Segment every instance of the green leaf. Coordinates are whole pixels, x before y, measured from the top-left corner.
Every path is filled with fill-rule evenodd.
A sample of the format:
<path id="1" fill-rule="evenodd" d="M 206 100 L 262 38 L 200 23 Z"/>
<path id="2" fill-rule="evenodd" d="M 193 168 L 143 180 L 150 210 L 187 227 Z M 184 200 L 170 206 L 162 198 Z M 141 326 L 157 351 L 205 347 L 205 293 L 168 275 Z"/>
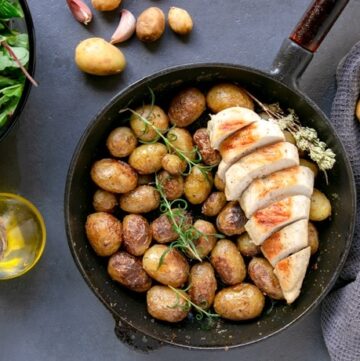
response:
<path id="1" fill-rule="evenodd" d="M 17 81 L 9 77 L 8 77 L 1 75 L 0 76 L 0 88 L 3 88 L 8 86 L 13 85 L 17 83 Z"/>
<path id="2" fill-rule="evenodd" d="M 7 36 L 7 42 L 10 46 L 15 47 L 21 47 L 27 49 L 28 49 L 29 45 L 28 35 L 26 34 L 22 34 L 15 32 L 14 31 L 11 35 Z"/>
<path id="3" fill-rule="evenodd" d="M 21 17 L 21 19 L 24 15 L 20 5 L 17 3 L 10 2 L 9 0 L 0 0 L 0 19 L 10 19 L 16 17 Z"/>
<path id="4" fill-rule="evenodd" d="M 5 48 L 2 47 L 0 50 L 0 71 L 2 71 L 8 68 L 19 68 L 18 64 L 15 62 Z M 29 52 L 27 49 L 20 47 L 12 47 L 12 49 L 19 60 L 23 66 L 26 66 L 29 60 Z"/>

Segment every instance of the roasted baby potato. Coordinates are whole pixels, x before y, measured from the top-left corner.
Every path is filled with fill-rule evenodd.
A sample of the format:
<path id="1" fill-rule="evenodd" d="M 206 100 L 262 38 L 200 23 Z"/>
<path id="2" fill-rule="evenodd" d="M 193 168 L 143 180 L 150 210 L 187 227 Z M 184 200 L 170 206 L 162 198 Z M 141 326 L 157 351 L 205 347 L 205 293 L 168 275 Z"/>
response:
<path id="1" fill-rule="evenodd" d="M 109 159 L 102 159 L 94 163 L 91 170 L 91 177 L 95 184 L 104 190 L 114 193 L 126 193 L 132 190 L 136 187 L 138 178 L 137 174 L 132 167 L 128 164 L 119 160 Z"/>
<path id="2" fill-rule="evenodd" d="M 323 193 L 316 189 L 314 189 L 311 199 L 310 211 L 310 215 L 309 219 L 312 221 L 322 221 L 331 216 L 331 204 L 329 200 L 324 193 Z"/>
<path id="3" fill-rule="evenodd" d="M 150 277 L 156 280 L 157 282 L 177 288 L 185 284 L 188 279 L 189 273 L 189 267 L 188 263 L 183 255 L 175 249 L 171 249 L 165 245 L 157 244 L 149 248 L 145 253 L 143 257 L 143 267 Z"/>
<path id="4" fill-rule="evenodd" d="M 161 164 L 163 156 L 167 153 L 167 149 L 165 145 L 161 143 L 154 143 L 152 144 L 144 144 L 136 148 L 131 154 L 129 158 L 129 164 L 140 174 L 151 174 L 156 172 L 160 170 L 162 166 Z"/>
<path id="5" fill-rule="evenodd" d="M 313 172 L 315 177 L 316 177 L 319 171 L 319 169 L 317 165 L 311 161 L 301 158 L 300 161 L 300 165 L 303 166 L 310 168 Z"/>
<path id="6" fill-rule="evenodd" d="M 172 175 L 166 171 L 161 171 L 158 175 L 158 181 L 162 188 L 164 192 L 167 199 L 171 201 L 177 199 L 181 197 L 184 191 L 184 181 L 182 176 L 180 175 Z"/>
<path id="7" fill-rule="evenodd" d="M 94 209 L 98 212 L 102 212 L 113 213 L 118 203 L 115 195 L 112 193 L 100 189 L 95 192 L 95 193 L 93 197 L 93 205 Z"/>
<path id="8" fill-rule="evenodd" d="M 121 223 L 118 219 L 111 215 L 107 213 L 103 212 L 98 212 L 89 215 L 86 222 L 85 226 L 86 234 L 90 244 L 96 253 L 100 256 L 109 256 L 115 253 L 119 248 L 122 242 L 122 227 Z"/>
<path id="9" fill-rule="evenodd" d="M 160 8 L 156 7 L 150 7 L 142 12 L 139 16 L 136 23 L 136 34 L 139 40 L 146 42 L 152 42 L 158 40 L 163 34 L 165 30 L 165 16 L 163 12 Z"/>
<path id="10" fill-rule="evenodd" d="M 243 256 L 249 257 L 253 257 L 259 254 L 260 252 L 260 247 L 255 245 L 251 239 L 247 232 L 245 232 L 237 238 L 237 247 L 240 252 Z"/>
<path id="11" fill-rule="evenodd" d="M 200 204 L 204 202 L 210 194 L 212 188 L 213 182 L 212 174 L 209 172 L 205 173 L 200 170 L 198 165 L 192 168 L 190 174 L 186 177 L 185 181 L 184 190 L 185 195 L 188 201 L 193 204 Z"/>
<path id="12" fill-rule="evenodd" d="M 188 314 L 190 310 L 187 304 L 186 297 L 183 298 L 173 290 L 166 286 L 155 285 L 147 293 L 147 309 L 150 315 L 156 319 L 164 321 L 173 323 L 182 321 Z M 179 290 L 178 292 L 184 292 Z"/>
<path id="13" fill-rule="evenodd" d="M 254 104 L 252 100 L 248 95 L 244 89 L 236 85 L 229 83 L 222 83 L 212 87 L 209 91 L 207 95 L 206 100 L 208 106 L 213 113 L 217 113 L 224 109 L 232 107 L 237 106 L 248 108 L 252 110 L 254 109 Z"/>
<path id="14" fill-rule="evenodd" d="M 111 132 L 107 139 L 106 144 L 108 149 L 112 156 L 121 158 L 126 157 L 135 149 L 137 144 L 137 140 L 134 134 L 130 128 L 126 127 L 118 127 Z"/>
<path id="15" fill-rule="evenodd" d="M 111 11 L 115 9 L 120 6 L 122 0 L 92 0 L 92 4 L 95 9 L 101 11 Z"/>
<path id="16" fill-rule="evenodd" d="M 231 287 L 225 288 L 216 294 L 214 302 L 214 308 L 217 314 L 224 318 L 235 321 L 240 321 L 252 319 L 260 316 L 265 304 L 265 298 L 261 291 L 254 285 L 246 283 L 242 283 Z"/>
<path id="17" fill-rule="evenodd" d="M 145 292 L 151 287 L 152 281 L 142 267 L 142 263 L 141 260 L 125 252 L 118 252 L 110 257 L 107 270 L 111 278 L 126 287 L 133 291 L 138 292 Z"/>
<path id="18" fill-rule="evenodd" d="M 240 207 L 239 203 L 236 201 L 232 201 L 227 203 L 227 204 L 222 210 L 219 214 L 216 220 L 216 224 L 219 231 L 227 236 L 240 235 L 246 231 L 244 227 L 247 221 L 246 217 Z"/>
<path id="19" fill-rule="evenodd" d="M 160 107 L 156 105 L 145 105 L 135 109 L 135 112 L 153 124 L 161 133 L 165 133 L 167 130 L 169 125 L 169 121 L 168 117 L 164 111 Z M 138 138 L 143 141 L 148 142 L 155 140 L 158 136 L 157 131 L 149 125 L 145 124 L 139 116 L 133 113 L 130 119 L 130 125 L 133 131 Z"/>
<path id="20" fill-rule="evenodd" d="M 147 221 L 143 216 L 135 214 L 129 214 L 124 217 L 123 222 L 123 246 L 126 251 L 132 255 L 137 256 L 143 255 L 150 245 L 152 238 L 150 226 Z"/>
<path id="21" fill-rule="evenodd" d="M 221 157 L 219 152 L 211 147 L 210 140 L 208 132 L 206 128 L 200 128 L 194 133 L 193 138 L 194 142 L 197 146 L 202 157 L 202 160 L 205 164 L 214 166 L 219 164 L 221 160 Z"/>
<path id="22" fill-rule="evenodd" d="M 120 208 L 129 213 L 133 213 L 137 214 L 142 213 L 147 213 L 159 207 L 160 203 L 160 197 L 158 191 L 154 187 L 146 185 L 142 185 L 130 192 L 120 196 L 120 200 L 119 202 Z"/>
<path id="23" fill-rule="evenodd" d="M 190 271 L 189 283 L 190 287 L 188 292 L 192 302 L 205 310 L 209 309 L 212 305 L 215 297 L 215 293 L 217 288 L 217 284 L 213 268 L 210 263 L 206 262 L 202 262 L 194 265 Z"/>
<path id="24" fill-rule="evenodd" d="M 276 276 L 273 272 L 273 268 L 269 262 L 265 258 L 253 257 L 248 266 L 248 272 L 249 276 L 254 283 L 263 293 L 267 295 L 271 298 L 276 300 L 280 300 L 284 298 L 279 282 Z"/>
<path id="25" fill-rule="evenodd" d="M 223 180 L 219 177 L 217 173 L 216 172 L 214 179 L 214 184 L 217 189 L 218 190 L 223 192 L 225 189 L 225 184 Z"/>
<path id="26" fill-rule="evenodd" d="M 318 231 L 317 230 L 313 223 L 309 222 L 308 225 L 308 239 L 309 245 L 311 248 L 311 255 L 313 255 L 318 251 L 319 245 Z"/>
<path id="27" fill-rule="evenodd" d="M 211 263 L 225 285 L 234 285 L 241 282 L 245 279 L 246 275 L 246 267 L 243 259 L 240 253 L 237 249 L 235 244 L 229 240 L 224 239 L 218 241 L 213 249 L 211 253 Z"/>
<path id="28" fill-rule="evenodd" d="M 194 160 L 196 156 L 196 149 L 195 149 L 192 137 L 189 131 L 185 129 L 179 128 L 172 128 L 167 134 L 167 138 L 173 146 L 176 149 L 182 152 L 188 158 L 192 160 Z"/>
<path id="29" fill-rule="evenodd" d="M 212 192 L 203 204 L 202 207 L 202 213 L 207 216 L 217 216 L 220 212 L 222 208 L 226 205 L 226 198 L 224 193 L 222 192 Z"/>
<path id="30" fill-rule="evenodd" d="M 206 106 L 206 102 L 205 97 L 199 89 L 191 87 L 192 88 L 187 88 L 179 92 L 172 100 L 168 111 L 168 115 L 171 123 L 179 127 L 186 127 L 188 126 L 198 119 L 205 110 Z"/>
<path id="31" fill-rule="evenodd" d="M 285 137 L 285 141 L 291 143 L 291 144 L 296 145 L 296 141 L 294 137 L 290 132 L 285 130 L 286 131 L 283 131 Z"/>
<path id="32" fill-rule="evenodd" d="M 166 154 L 162 159 L 162 165 L 163 169 L 173 175 L 180 175 L 184 173 L 186 169 L 186 162 L 178 157 L 177 155 L 173 154 Z"/>
<path id="33" fill-rule="evenodd" d="M 216 235 L 216 230 L 212 223 L 202 220 L 198 220 L 194 223 L 193 227 L 202 234 L 204 234 L 193 240 L 197 253 L 200 258 L 205 258 L 213 249 L 217 241 Z M 196 258 L 196 255 L 191 251 L 189 250 L 186 252 L 189 258 Z"/>

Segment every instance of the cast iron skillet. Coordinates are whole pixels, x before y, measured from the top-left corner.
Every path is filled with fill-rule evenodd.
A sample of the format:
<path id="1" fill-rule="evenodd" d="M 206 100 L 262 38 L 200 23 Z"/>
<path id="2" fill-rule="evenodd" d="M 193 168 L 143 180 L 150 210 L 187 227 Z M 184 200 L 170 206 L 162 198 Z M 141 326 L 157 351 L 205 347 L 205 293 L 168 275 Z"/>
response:
<path id="1" fill-rule="evenodd" d="M 328 119 L 312 101 L 297 90 L 296 83 L 323 38 L 348 1 L 339 0 L 317 0 L 310 7 L 289 39 L 284 42 L 269 74 L 243 66 L 227 64 L 200 64 L 180 66 L 162 71 L 137 82 L 118 94 L 95 118 L 85 132 L 78 145 L 71 163 L 67 180 L 65 199 L 65 212 L 66 226 L 70 249 L 80 271 L 92 290 L 110 311 L 116 320 L 116 332 L 119 337 L 136 347 L 145 350 L 156 348 L 163 342 L 184 347 L 214 349 L 241 346 L 264 339 L 288 327 L 317 306 L 333 285 L 343 265 L 349 250 L 354 228 L 356 191 L 351 167 L 342 145 Z M 172 325 L 155 321 L 147 314 L 144 297 L 128 291 L 111 281 L 106 271 L 106 261 L 95 255 L 88 243 L 83 229 L 87 215 L 93 212 L 91 203 L 94 187 L 89 176 L 92 163 L 97 159 L 106 156 L 105 139 L 112 129 L 126 122 L 125 118 L 119 115 L 118 110 L 129 106 L 133 107 L 142 103 L 149 87 L 153 89 L 158 99 L 166 102 L 174 91 L 186 85 L 205 87 L 219 81 L 237 82 L 264 101 L 279 101 L 285 107 L 293 107 L 304 123 L 317 129 L 322 139 L 336 152 L 337 160 L 335 168 L 329 172 L 329 185 L 321 187 L 332 200 L 333 216 L 320 230 L 320 251 L 316 261 L 318 267 L 312 267 L 306 276 L 301 295 L 291 307 L 280 303 L 269 306 L 260 318 L 252 322 L 238 323 L 220 320 L 215 328 L 207 327 L 195 320 L 188 319 L 179 324 Z"/>

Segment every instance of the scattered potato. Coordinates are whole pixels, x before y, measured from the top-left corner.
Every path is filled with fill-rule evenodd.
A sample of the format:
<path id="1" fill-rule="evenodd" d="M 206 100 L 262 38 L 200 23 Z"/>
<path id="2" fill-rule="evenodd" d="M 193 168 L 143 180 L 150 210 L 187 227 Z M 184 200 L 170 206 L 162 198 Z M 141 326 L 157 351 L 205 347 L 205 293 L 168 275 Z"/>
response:
<path id="1" fill-rule="evenodd" d="M 239 204 L 236 200 L 228 203 L 227 204 L 218 215 L 216 220 L 216 224 L 219 231 L 227 236 L 240 235 L 245 232 L 244 226 L 247 221 L 246 217 Z"/>
<path id="2" fill-rule="evenodd" d="M 89 215 L 86 222 L 85 226 L 86 234 L 90 244 L 96 253 L 100 256 L 109 256 L 115 253 L 119 248 L 122 242 L 122 227 L 121 223 L 118 219 L 111 215 L 107 213 L 103 212 L 98 212 Z"/>
<path id="3" fill-rule="evenodd" d="M 200 170 L 198 166 L 194 166 L 191 170 L 190 174 L 186 177 L 185 182 L 184 190 L 185 196 L 190 203 L 195 204 L 200 204 L 204 202 L 210 194 L 213 183 L 212 175 L 210 172 L 204 173 Z"/>
<path id="4" fill-rule="evenodd" d="M 152 144 L 145 144 L 141 145 L 134 150 L 131 154 L 128 161 L 130 165 L 140 174 L 151 174 L 156 172 L 161 169 L 161 165 L 162 159 L 167 153 L 167 149 L 165 145 L 161 143 L 154 143 Z"/>
<path id="5" fill-rule="evenodd" d="M 221 159 L 220 153 L 216 150 L 211 147 L 210 140 L 208 132 L 206 128 L 199 128 L 194 134 L 193 138 L 194 142 L 197 146 L 202 157 L 202 160 L 205 164 L 213 166 L 217 165 L 220 163 Z"/>
<path id="6" fill-rule="evenodd" d="M 318 251 L 319 245 L 318 231 L 317 230 L 313 223 L 309 222 L 308 225 L 308 239 L 309 245 L 311 248 L 311 255 L 313 255 Z"/>
<path id="7" fill-rule="evenodd" d="M 218 176 L 218 173 L 216 173 L 214 179 L 214 184 L 215 186 L 218 190 L 223 192 L 225 189 L 225 184 L 223 180 Z"/>
<path id="8" fill-rule="evenodd" d="M 163 12 L 160 8 L 156 7 L 150 7 L 142 12 L 139 16 L 136 23 L 136 34 L 139 40 L 146 42 L 152 42 L 158 40 L 163 34 L 165 30 L 165 16 Z"/>
<path id="9" fill-rule="evenodd" d="M 126 59 L 122 52 L 116 47 L 101 38 L 89 38 L 79 43 L 75 51 L 75 61 L 79 69 L 89 74 L 103 76 L 115 74 L 122 72 L 126 65 Z"/>
<path id="10" fill-rule="evenodd" d="M 180 175 L 175 176 L 170 174 L 166 171 L 162 170 L 158 175 L 158 180 L 160 185 L 161 185 L 167 199 L 171 201 L 179 198 L 183 195 L 184 189 L 184 181 L 182 176 Z"/>
<path id="11" fill-rule="evenodd" d="M 329 200 L 324 193 L 323 193 L 316 189 L 315 188 L 313 194 L 311 198 L 310 215 L 309 219 L 312 221 L 322 221 L 331 216 L 331 204 Z"/>
<path id="12" fill-rule="evenodd" d="M 313 172 L 315 177 L 316 177 L 319 171 L 319 170 L 318 166 L 314 163 L 308 160 L 301 158 L 300 161 L 300 165 L 303 166 L 310 168 Z"/>
<path id="13" fill-rule="evenodd" d="M 222 192 L 212 192 L 203 204 L 202 207 L 202 214 L 212 217 L 218 215 L 222 209 L 226 204 L 226 198 L 224 193 Z"/>
<path id="14" fill-rule="evenodd" d="M 166 154 L 162 159 L 162 165 L 163 169 L 173 175 L 180 175 L 184 173 L 186 169 L 187 165 L 185 161 L 179 158 L 177 155 L 173 154 Z"/>
<path id="15" fill-rule="evenodd" d="M 216 230 L 212 223 L 199 219 L 194 223 L 193 227 L 197 230 L 203 235 L 193 240 L 197 253 L 202 259 L 206 257 L 213 249 L 217 241 L 216 235 Z M 186 253 L 189 258 L 196 258 L 194 254 L 189 249 Z"/>
<path id="16" fill-rule="evenodd" d="M 355 113 L 358 120 L 360 121 L 360 101 L 359 99 L 356 105 L 356 109 Z"/>
<path id="17" fill-rule="evenodd" d="M 168 111 L 168 115 L 171 123 L 179 127 L 187 127 L 199 118 L 206 108 L 206 101 L 204 96 L 199 89 L 191 87 L 192 88 L 187 88 L 179 92 L 172 100 Z"/>
<path id="18" fill-rule="evenodd" d="M 181 151 L 188 158 L 192 160 L 194 160 L 196 156 L 196 149 L 195 149 L 192 137 L 189 131 L 185 129 L 179 128 L 172 128 L 167 134 L 167 138 L 176 150 Z"/>
<path id="19" fill-rule="evenodd" d="M 114 10 L 118 7 L 120 6 L 122 0 L 92 0 L 92 4 L 95 9 L 101 11 L 110 11 Z"/>
<path id="20" fill-rule="evenodd" d="M 171 29 L 176 33 L 181 35 L 185 35 L 190 33 L 192 31 L 193 27 L 193 21 L 190 15 L 186 10 L 176 7 L 171 7 L 168 13 L 168 22 Z"/>
<path id="21" fill-rule="evenodd" d="M 112 156 L 121 158 L 126 157 L 135 149 L 137 144 L 137 140 L 134 134 L 130 128 L 126 127 L 118 127 L 111 132 L 107 139 L 106 144 L 108 149 Z"/>
<path id="22" fill-rule="evenodd" d="M 248 257 L 253 257 L 259 254 L 260 252 L 260 247 L 255 245 L 247 232 L 245 232 L 237 238 L 237 245 L 238 249 L 243 256 Z"/>
<path id="23" fill-rule="evenodd" d="M 160 203 L 160 196 L 158 192 L 153 186 L 143 185 L 139 186 L 132 191 L 128 193 L 121 195 L 119 203 L 121 209 L 129 213 L 139 214 L 140 213 L 147 213 L 159 207 Z"/>
<path id="24" fill-rule="evenodd" d="M 118 203 L 115 195 L 112 193 L 100 189 L 95 192 L 93 199 L 93 205 L 94 209 L 98 212 L 102 212 L 113 213 Z"/>
<path id="25" fill-rule="evenodd" d="M 286 131 L 283 131 L 285 137 L 285 141 L 291 143 L 291 144 L 296 145 L 296 141 L 294 137 L 290 132 L 285 130 Z"/>

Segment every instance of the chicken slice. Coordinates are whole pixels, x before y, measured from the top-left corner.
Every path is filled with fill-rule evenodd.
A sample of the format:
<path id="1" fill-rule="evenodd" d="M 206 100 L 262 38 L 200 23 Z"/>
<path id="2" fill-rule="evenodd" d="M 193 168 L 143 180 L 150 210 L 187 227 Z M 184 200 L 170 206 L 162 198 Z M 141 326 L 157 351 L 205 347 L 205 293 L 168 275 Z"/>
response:
<path id="1" fill-rule="evenodd" d="M 287 226 L 274 234 L 264 241 L 261 247 L 261 250 L 266 259 L 271 263 L 273 267 L 281 260 L 287 257 L 291 254 L 299 251 L 303 249 L 309 245 L 308 238 L 308 219 L 303 219 Z"/>
<path id="2" fill-rule="evenodd" d="M 282 260 L 275 266 L 274 273 L 277 277 L 279 281 L 283 294 L 288 304 L 293 303 L 299 295 L 303 282 L 309 262 L 311 253 L 311 247 L 308 247 Z"/>
<path id="3" fill-rule="evenodd" d="M 266 207 L 274 202 L 290 196 L 299 195 L 303 195 L 310 198 L 313 192 L 314 180 L 314 173 L 307 167 L 301 166 L 297 166 L 275 172 L 263 178 L 257 179 L 245 190 L 240 199 L 240 204 L 248 219 L 258 210 Z M 230 178 L 229 181 L 227 175 L 235 165 L 227 171 L 226 176 L 227 184 L 231 185 Z M 224 194 L 228 197 L 226 190 Z M 232 200 L 232 197 L 226 198 Z"/>
<path id="4" fill-rule="evenodd" d="M 219 149 L 220 144 L 224 141 L 224 139 L 231 135 L 235 132 L 239 130 L 252 123 L 261 119 L 258 114 L 251 110 L 247 108 L 241 107 L 231 107 L 221 111 L 215 115 L 210 115 L 211 119 L 208 123 L 208 130 L 212 149 Z"/>
<path id="5" fill-rule="evenodd" d="M 293 144 L 286 142 L 281 142 L 261 148 L 242 158 L 227 169 L 225 175 L 226 184 L 225 193 L 227 200 L 239 200 L 242 194 L 245 190 L 255 178 L 263 177 L 282 169 L 295 166 L 299 164 L 298 150 Z M 219 166 L 219 173 L 223 168 Z"/>
<path id="6" fill-rule="evenodd" d="M 310 198 L 300 195 L 298 196 L 288 197 L 256 212 L 245 225 L 245 228 L 251 238 L 256 245 L 260 245 L 275 232 L 292 223 L 302 219 L 308 219 L 310 207 Z"/>

